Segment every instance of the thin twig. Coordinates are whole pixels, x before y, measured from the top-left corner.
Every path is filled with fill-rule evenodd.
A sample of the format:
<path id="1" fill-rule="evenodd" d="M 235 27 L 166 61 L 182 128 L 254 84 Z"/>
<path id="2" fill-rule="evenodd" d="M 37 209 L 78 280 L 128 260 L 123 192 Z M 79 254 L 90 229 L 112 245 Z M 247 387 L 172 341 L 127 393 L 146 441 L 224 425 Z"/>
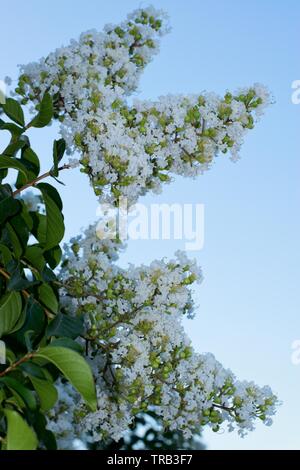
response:
<path id="1" fill-rule="evenodd" d="M 30 187 L 34 186 L 40 181 L 50 176 L 51 176 L 51 170 L 43 174 L 31 181 L 25 184 L 25 185 L 18 189 L 13 192 L 12 195 L 14 197 L 16 196 L 26 189 Z M 72 167 L 68 164 L 66 164 L 58 168 L 58 172 L 59 171 L 66 169 L 70 169 Z"/>
<path id="2" fill-rule="evenodd" d="M 6 375 L 12 371 L 16 368 L 21 364 L 33 358 L 35 353 L 31 353 L 33 352 L 26 354 L 26 355 L 12 364 L 3 371 L 0 373 L 0 377 L 2 377 Z"/>

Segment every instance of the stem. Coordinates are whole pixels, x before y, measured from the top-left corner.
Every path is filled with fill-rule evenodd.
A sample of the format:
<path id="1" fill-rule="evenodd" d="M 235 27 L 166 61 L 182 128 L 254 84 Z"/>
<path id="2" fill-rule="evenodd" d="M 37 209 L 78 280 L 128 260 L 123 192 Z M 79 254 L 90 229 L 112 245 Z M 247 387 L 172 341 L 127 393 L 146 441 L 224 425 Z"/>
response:
<path id="1" fill-rule="evenodd" d="M 49 171 L 43 174 L 31 181 L 25 184 L 25 185 L 18 189 L 13 192 L 12 195 L 14 197 L 26 189 L 30 187 L 34 186 L 40 181 L 50 176 L 51 176 L 51 170 L 49 170 Z M 71 168 L 72 167 L 68 164 L 66 164 L 58 168 L 58 171 Z"/>
<path id="2" fill-rule="evenodd" d="M 230 413 L 234 412 L 234 409 L 229 407 L 223 406 L 225 405 L 221 405 L 214 403 L 213 402 L 213 407 L 219 408 L 226 411 Z"/>
<path id="3" fill-rule="evenodd" d="M 12 364 L 3 371 L 0 373 L 0 377 L 2 377 L 6 375 L 12 371 L 16 368 L 21 364 L 25 362 L 26 362 L 34 357 L 34 353 L 31 352 L 31 353 L 26 354 L 26 355 L 17 361 Z"/>

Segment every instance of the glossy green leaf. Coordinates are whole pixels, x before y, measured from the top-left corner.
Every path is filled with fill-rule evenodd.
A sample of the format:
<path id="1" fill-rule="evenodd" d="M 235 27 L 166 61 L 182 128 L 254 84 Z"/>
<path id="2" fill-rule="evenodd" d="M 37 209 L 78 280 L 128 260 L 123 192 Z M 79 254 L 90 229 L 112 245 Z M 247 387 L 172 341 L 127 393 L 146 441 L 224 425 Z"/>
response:
<path id="1" fill-rule="evenodd" d="M 45 93 L 45 94 L 40 104 L 39 111 L 36 117 L 30 122 L 29 126 L 39 128 L 47 126 L 50 122 L 53 116 L 53 106 L 52 99 L 49 93 Z"/>
<path id="2" fill-rule="evenodd" d="M 2 106 L 3 110 L 8 117 L 18 124 L 22 126 L 26 125 L 25 124 L 24 118 L 24 114 L 21 106 L 17 101 L 11 98 L 6 98 L 5 102 Z"/>
<path id="3" fill-rule="evenodd" d="M 40 379 L 36 377 L 30 375 L 30 379 L 39 397 L 41 405 L 42 410 L 47 411 L 51 409 L 55 404 L 57 400 L 58 396 L 57 390 L 54 385 L 46 380 Z"/>
<path id="4" fill-rule="evenodd" d="M 11 377 L 2 377 L 1 379 L 0 377 L 0 382 L 4 383 L 9 389 L 16 392 L 23 401 L 26 406 L 31 410 L 35 410 L 37 406 L 36 400 L 32 391 L 28 389 L 22 384 L 17 380 Z"/>
<path id="5" fill-rule="evenodd" d="M 38 288 L 39 296 L 39 301 L 43 303 L 48 309 L 55 313 L 59 312 L 58 311 L 58 301 L 56 296 L 52 288 L 49 284 L 44 283 Z"/>
<path id="6" fill-rule="evenodd" d="M 7 421 L 7 450 L 36 450 L 38 443 L 37 437 L 34 431 L 18 412 L 14 410 L 9 409 L 5 409 L 4 411 Z"/>
<path id="7" fill-rule="evenodd" d="M 37 358 L 46 359 L 55 365 L 70 382 L 74 387 L 81 394 L 83 398 L 93 411 L 96 411 L 97 407 L 97 401 L 94 380 L 90 367 L 80 354 L 72 350 L 63 347 L 47 346 L 47 347 L 40 349 L 35 356 Z"/>
<path id="8" fill-rule="evenodd" d="M 63 337 L 67 337 L 75 339 L 81 334 L 83 333 L 83 319 L 79 317 L 71 317 L 61 313 L 59 313 L 52 322 L 48 325 L 46 333 L 48 337 L 52 336 Z"/>
<path id="9" fill-rule="evenodd" d="M 12 197 L 12 191 L 10 186 L 8 185 L 2 185 L 0 189 L 0 224 L 2 224 L 9 218 L 13 216 L 21 210 L 21 203 Z"/>
<path id="10" fill-rule="evenodd" d="M 15 169 L 22 172 L 24 176 L 28 179 L 30 179 L 30 174 L 29 174 L 27 169 L 22 163 L 20 160 L 15 158 L 4 155 L 0 155 L 0 169 Z"/>
<path id="11" fill-rule="evenodd" d="M 45 204 L 46 209 L 46 213 L 45 242 L 45 249 L 48 250 L 58 245 L 63 238 L 65 229 L 63 216 L 61 212 L 61 206 L 62 208 L 61 200 L 57 192 L 54 188 L 49 185 L 45 183 L 41 183 L 36 186 L 42 193 Z"/>
<path id="12" fill-rule="evenodd" d="M 54 140 L 53 147 L 53 167 L 51 171 L 51 175 L 55 177 L 57 177 L 59 173 L 58 169 L 58 165 L 61 160 L 63 157 L 66 148 L 66 144 L 64 139 L 60 139 L 58 140 Z"/>
<path id="13" fill-rule="evenodd" d="M 22 301 L 20 293 L 16 292 L 11 292 L 4 295 L 1 300 L 0 305 L 0 337 L 11 332 L 19 319 L 22 312 Z"/>
<path id="14" fill-rule="evenodd" d="M 27 301 L 25 312 L 26 312 L 25 321 L 21 329 L 13 333 L 12 338 L 27 348 L 25 335 L 28 331 L 32 332 L 31 337 L 31 342 L 34 342 L 35 339 L 39 338 L 44 331 L 46 323 L 46 317 L 43 308 L 38 304 L 31 299 Z"/>
<path id="15" fill-rule="evenodd" d="M 26 167 L 29 177 L 31 181 L 36 178 L 39 174 L 40 170 L 40 164 L 39 159 L 35 152 L 29 147 L 24 147 L 21 152 L 21 156 L 20 160 L 22 164 Z M 19 188 L 25 185 L 26 183 L 26 179 L 22 173 L 19 173 L 18 176 L 16 183 L 16 187 Z"/>

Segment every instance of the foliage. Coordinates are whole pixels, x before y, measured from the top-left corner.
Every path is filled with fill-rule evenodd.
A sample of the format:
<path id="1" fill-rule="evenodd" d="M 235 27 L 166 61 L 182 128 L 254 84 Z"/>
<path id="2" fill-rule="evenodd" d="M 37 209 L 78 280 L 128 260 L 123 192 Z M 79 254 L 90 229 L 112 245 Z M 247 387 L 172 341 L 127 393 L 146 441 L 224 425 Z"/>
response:
<path id="1" fill-rule="evenodd" d="M 9 120 L 0 120 L 0 131 L 10 132 L 10 141 L 0 156 L 1 179 L 0 194 L 0 285 L 1 292 L 0 311 L 0 340 L 6 344 L 6 364 L 0 365 L 0 443 L 2 449 L 33 449 L 37 447 L 56 448 L 55 436 L 46 427 L 45 411 L 55 405 L 58 395 L 54 383 L 59 375 L 66 377 L 82 395 L 90 409 L 96 410 L 96 400 L 94 382 L 90 368 L 82 357 L 76 350 L 78 346 L 72 339 L 83 331 L 82 322 L 75 318 L 68 318 L 65 323 L 59 302 L 59 284 L 55 270 L 60 262 L 62 253 L 60 243 L 64 235 L 64 220 L 62 212 L 62 202 L 56 189 L 48 183 L 38 182 L 46 176 L 40 174 L 40 161 L 33 149 L 26 132 L 32 126 L 40 128 L 46 126 L 52 118 L 53 110 L 51 95 L 45 94 L 41 102 L 39 113 L 26 125 L 22 106 L 15 100 L 9 97 L 1 109 Z M 64 147 L 61 140 L 53 143 L 53 168 L 46 175 L 57 174 L 65 166 L 58 169 L 58 161 L 63 157 Z M 33 186 L 41 193 L 35 197 L 38 203 L 33 206 L 31 197 L 26 196 L 27 186 Z M 5 178 L 10 175 L 10 170 L 17 170 L 17 175 L 14 188 Z"/>

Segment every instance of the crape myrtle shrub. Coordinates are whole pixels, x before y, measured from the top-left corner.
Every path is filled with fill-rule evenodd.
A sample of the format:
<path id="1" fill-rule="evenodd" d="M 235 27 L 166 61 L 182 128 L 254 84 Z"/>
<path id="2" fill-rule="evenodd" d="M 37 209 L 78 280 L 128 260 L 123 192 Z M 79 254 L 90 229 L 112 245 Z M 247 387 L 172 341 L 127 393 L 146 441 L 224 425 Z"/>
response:
<path id="1" fill-rule="evenodd" d="M 172 260 L 153 261 L 150 265 L 123 269 L 117 265 L 118 252 L 124 248 L 117 236 L 115 240 L 98 238 L 95 224 L 61 248 L 64 231 L 61 197 L 50 181 L 79 164 L 100 200 L 118 205 L 120 197 L 126 197 L 131 205 L 149 190 L 157 192 L 176 174 L 193 177 L 210 169 L 216 156 L 229 154 L 235 161 L 247 130 L 251 129 L 270 101 L 268 90 L 260 84 L 219 95 L 205 92 L 193 95 L 164 96 L 153 102 L 134 100 L 130 106 L 126 98 L 136 90 L 141 73 L 158 50 L 160 37 L 169 30 L 165 13 L 149 8 L 134 11 L 121 25 L 106 25 L 103 32 L 89 31 L 39 61 L 23 66 L 14 95 L 1 105 L 0 129 L 11 136 L 9 144 L 0 151 L 0 186 L 0 337 L 6 348 L 6 359 L 0 367 L 0 444 L 2 449 L 70 448 L 77 437 L 91 446 L 122 439 L 135 424 L 135 418 L 154 413 L 165 432 L 179 433 L 188 441 L 201 427 L 208 426 L 217 432 L 223 424 L 242 435 L 254 429 L 256 419 L 269 425 L 278 400 L 268 386 L 260 387 L 250 381 L 240 381 L 210 354 L 195 353 L 181 323 L 183 316 L 192 317 L 194 312 L 190 286 L 202 279 L 201 269 L 182 252 L 177 252 Z M 47 126 L 53 120 L 59 120 L 61 137 L 53 142 L 53 164 L 47 173 L 40 174 L 40 161 L 29 140 L 30 129 Z M 29 107 L 34 116 L 25 123 L 23 106 Z M 65 153 L 75 155 L 62 164 Z"/>

